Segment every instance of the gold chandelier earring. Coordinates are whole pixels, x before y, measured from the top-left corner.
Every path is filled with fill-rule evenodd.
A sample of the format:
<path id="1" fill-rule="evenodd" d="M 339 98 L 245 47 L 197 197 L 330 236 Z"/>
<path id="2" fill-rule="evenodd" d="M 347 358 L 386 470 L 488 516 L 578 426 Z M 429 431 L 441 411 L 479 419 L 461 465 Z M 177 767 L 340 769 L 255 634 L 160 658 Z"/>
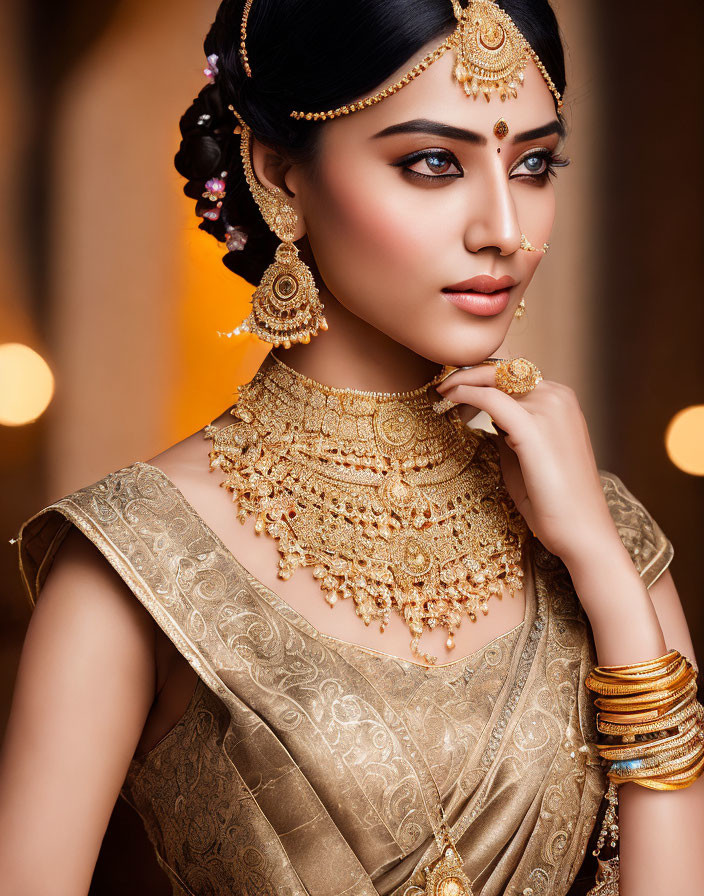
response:
<path id="1" fill-rule="evenodd" d="M 514 318 L 521 318 L 525 313 L 526 308 L 525 301 L 525 297 L 522 298 L 514 313 Z"/>
<path id="2" fill-rule="evenodd" d="M 277 347 L 290 348 L 293 343 L 308 343 L 319 329 L 327 330 L 328 326 L 312 272 L 300 257 L 298 248 L 293 241 L 299 218 L 280 187 L 266 188 L 257 179 L 251 163 L 251 130 L 230 104 L 229 108 L 240 122 L 234 133 L 241 135 L 241 153 L 245 175 L 252 194 L 267 224 L 281 242 L 276 250 L 274 261 L 266 270 L 252 297 L 252 310 L 247 318 L 233 333 L 248 332 Z"/>

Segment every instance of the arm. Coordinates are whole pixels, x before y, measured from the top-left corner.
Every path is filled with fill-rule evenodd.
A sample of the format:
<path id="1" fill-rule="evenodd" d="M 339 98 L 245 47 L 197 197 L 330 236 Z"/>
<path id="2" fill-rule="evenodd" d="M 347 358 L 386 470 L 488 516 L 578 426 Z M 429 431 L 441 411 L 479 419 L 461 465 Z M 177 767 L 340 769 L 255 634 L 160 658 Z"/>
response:
<path id="1" fill-rule="evenodd" d="M 514 396 L 496 388 L 495 366 L 484 365 L 455 371 L 435 388 L 443 397 L 488 412 L 500 431 L 496 442 L 506 486 L 517 508 L 542 544 L 565 563 L 581 603 L 590 620 L 600 665 L 630 664 L 663 655 L 668 648 L 676 648 L 695 664 L 691 640 L 678 596 L 667 571 L 648 590 L 623 543 L 611 517 L 591 445 L 588 428 L 574 390 L 560 383 L 543 379 L 528 392 Z M 659 792 L 628 781 L 618 787 L 622 826 L 620 856 L 621 896 L 694 896 L 704 891 L 704 783 L 703 776 L 682 790 Z"/>
<path id="2" fill-rule="evenodd" d="M 59 551 L 33 613 L 23 647 L 8 726 L 0 758 L 0 878 L 5 896 L 77 896 L 88 892 L 102 839 L 155 694 L 154 624 L 148 614 L 90 541 L 72 528 Z"/>
<path id="3" fill-rule="evenodd" d="M 615 529 L 603 543 L 566 563 L 578 596 L 589 617 L 600 665 L 618 665 L 643 661 L 663 654 L 670 649 L 676 649 L 698 666 L 685 616 L 670 571 L 666 570 L 648 591 Z M 704 891 L 704 775 L 688 787 L 673 791 L 657 791 L 629 782 L 618 786 L 619 813 L 620 896 L 693 896 Z"/>

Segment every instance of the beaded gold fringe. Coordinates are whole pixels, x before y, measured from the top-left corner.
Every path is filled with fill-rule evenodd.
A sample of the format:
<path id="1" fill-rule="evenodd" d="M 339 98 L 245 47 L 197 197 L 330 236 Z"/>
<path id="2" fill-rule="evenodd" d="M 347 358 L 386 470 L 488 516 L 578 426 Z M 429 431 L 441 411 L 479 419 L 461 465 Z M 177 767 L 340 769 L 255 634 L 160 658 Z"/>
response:
<path id="1" fill-rule="evenodd" d="M 511 594 L 522 588 L 522 548 L 529 531 L 504 486 L 497 449 L 487 432 L 467 428 L 453 410 L 442 417 L 434 412 L 428 391 L 432 383 L 408 393 L 370 393 L 330 388 L 300 375 L 272 355 L 274 363 L 243 387 L 231 412 L 236 422 L 218 429 L 206 426 L 205 437 L 212 440 L 211 469 L 220 468 L 227 477 L 221 484 L 232 492 L 240 522 L 255 514 L 255 531 L 275 537 L 280 555 L 278 576 L 287 580 L 299 566 L 311 566 L 329 604 L 352 597 L 356 612 L 366 625 L 377 620 L 382 632 L 395 610 L 411 629 L 411 651 L 432 666 L 438 659 L 419 650 L 418 643 L 424 630 L 441 626 L 449 630 L 448 648 L 465 615 L 475 622 L 478 613 L 487 614 L 489 597 L 502 594 L 504 584 Z"/>

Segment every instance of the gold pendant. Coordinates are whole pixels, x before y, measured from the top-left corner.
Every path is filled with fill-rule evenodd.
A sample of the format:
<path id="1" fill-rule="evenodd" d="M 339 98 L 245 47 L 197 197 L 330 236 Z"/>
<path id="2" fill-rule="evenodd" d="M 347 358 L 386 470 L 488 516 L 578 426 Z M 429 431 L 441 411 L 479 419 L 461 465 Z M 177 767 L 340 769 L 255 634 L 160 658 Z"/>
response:
<path id="1" fill-rule="evenodd" d="M 430 871 L 426 870 L 425 896 L 473 896 L 471 883 L 463 870 L 458 853 L 454 845 L 447 845 L 440 859 Z"/>

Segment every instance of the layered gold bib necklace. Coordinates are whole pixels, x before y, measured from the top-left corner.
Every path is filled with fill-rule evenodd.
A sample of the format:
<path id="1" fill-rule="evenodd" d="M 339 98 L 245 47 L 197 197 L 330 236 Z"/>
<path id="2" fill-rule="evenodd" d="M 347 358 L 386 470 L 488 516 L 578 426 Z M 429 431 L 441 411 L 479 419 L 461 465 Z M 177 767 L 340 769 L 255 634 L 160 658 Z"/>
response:
<path id="1" fill-rule="evenodd" d="M 300 374 L 272 354 L 272 362 L 240 389 L 238 400 L 230 412 L 236 421 L 223 427 L 205 426 L 204 437 L 211 440 L 210 469 L 220 468 L 226 476 L 221 485 L 232 492 L 242 524 L 250 514 L 256 515 L 255 530 L 274 537 L 280 553 L 278 576 L 287 580 L 299 566 L 311 566 L 329 604 L 352 597 L 358 616 L 368 625 L 375 619 L 383 633 L 393 609 L 411 629 L 411 653 L 433 666 L 438 659 L 418 649 L 424 628 L 446 627 L 448 649 L 465 614 L 474 622 L 478 612 L 487 613 L 490 595 L 501 593 L 502 582 L 512 595 L 522 587 L 522 549 L 529 530 L 504 486 L 497 448 L 486 431 L 466 427 L 455 409 L 444 415 L 435 414 L 429 391 L 442 375 L 416 390 L 399 393 L 378 393 L 329 387 Z"/>

